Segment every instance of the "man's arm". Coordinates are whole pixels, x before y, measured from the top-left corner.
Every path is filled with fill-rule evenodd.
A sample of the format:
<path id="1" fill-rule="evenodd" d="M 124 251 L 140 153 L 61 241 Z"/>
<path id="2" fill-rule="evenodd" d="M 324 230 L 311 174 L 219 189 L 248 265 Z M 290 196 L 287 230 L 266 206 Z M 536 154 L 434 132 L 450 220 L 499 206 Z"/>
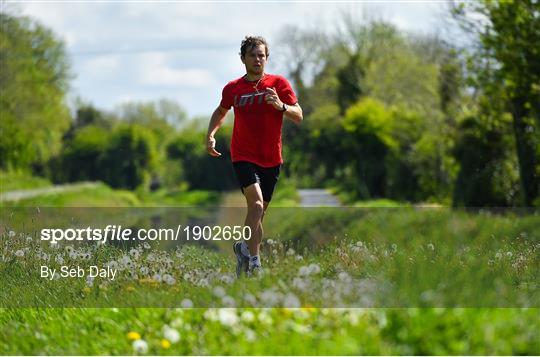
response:
<path id="1" fill-rule="evenodd" d="M 284 113 L 284 116 L 292 121 L 297 124 L 301 123 L 303 119 L 303 113 L 301 108 L 299 104 L 297 102 L 296 104 L 291 106 L 287 105 L 287 109 Z"/>
<path id="2" fill-rule="evenodd" d="M 213 113 L 210 120 L 207 135 L 207 152 L 211 155 L 215 157 L 221 156 L 221 154 L 215 150 L 216 141 L 214 136 L 217 131 L 221 126 L 228 111 L 228 109 L 223 108 L 219 105 Z"/>
<path id="3" fill-rule="evenodd" d="M 303 119 L 303 113 L 301 108 L 297 102 L 295 105 L 286 105 L 287 109 L 284 113 L 284 116 L 292 121 L 297 124 L 301 123 Z M 268 94 L 265 97 L 266 103 L 270 104 L 277 110 L 282 111 L 282 109 L 284 104 L 279 97 L 275 89 L 276 88 L 267 88 L 266 90 Z"/>

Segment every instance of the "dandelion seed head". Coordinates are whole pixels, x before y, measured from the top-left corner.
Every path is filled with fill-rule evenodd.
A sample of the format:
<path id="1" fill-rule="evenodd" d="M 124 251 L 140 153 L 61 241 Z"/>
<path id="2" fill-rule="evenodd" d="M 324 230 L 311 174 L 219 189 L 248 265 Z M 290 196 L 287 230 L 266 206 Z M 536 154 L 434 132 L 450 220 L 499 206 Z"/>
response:
<path id="1" fill-rule="evenodd" d="M 226 292 L 224 288 L 220 286 L 215 286 L 213 290 L 213 294 L 218 297 L 222 297 L 225 296 Z"/>
<path id="2" fill-rule="evenodd" d="M 240 317 L 243 322 L 250 323 L 254 321 L 255 320 L 255 316 L 252 311 L 247 310 L 242 312 L 241 317 Z"/>
<path id="3" fill-rule="evenodd" d="M 184 308 L 193 308 L 194 305 L 193 304 L 192 300 L 186 298 L 181 301 L 181 307 Z"/>
<path id="4" fill-rule="evenodd" d="M 138 340 L 133 341 L 132 346 L 135 352 L 139 354 L 144 354 L 148 352 L 148 345 L 146 341 L 141 339 L 136 339 Z"/>
<path id="5" fill-rule="evenodd" d="M 231 327 L 237 325 L 239 321 L 239 319 L 236 313 L 235 309 L 227 308 L 220 308 L 218 312 L 218 319 L 222 325 L 231 326 Z"/>
<path id="6" fill-rule="evenodd" d="M 222 297 L 222 305 L 225 307 L 236 307 L 236 302 L 234 298 L 228 295 L 226 295 Z"/>
<path id="7" fill-rule="evenodd" d="M 176 329 L 172 328 L 167 325 L 166 324 L 163 328 L 163 337 L 172 343 L 177 343 L 180 339 L 180 334 Z"/>

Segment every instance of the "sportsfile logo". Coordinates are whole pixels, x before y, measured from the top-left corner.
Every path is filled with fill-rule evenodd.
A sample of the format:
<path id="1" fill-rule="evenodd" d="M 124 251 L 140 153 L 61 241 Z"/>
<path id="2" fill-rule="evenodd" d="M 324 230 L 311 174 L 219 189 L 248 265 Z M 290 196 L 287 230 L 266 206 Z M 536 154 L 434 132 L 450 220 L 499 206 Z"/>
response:
<path id="1" fill-rule="evenodd" d="M 104 243 L 108 241 L 128 241 L 132 240 L 143 241 L 166 240 L 176 241 L 180 239 L 199 241 L 197 240 L 249 240 L 251 237 L 251 228 L 248 226 L 186 226 L 178 225 L 176 229 L 166 228 L 138 229 L 134 231 L 132 229 L 114 225 L 108 225 L 104 228 L 74 228 L 62 229 L 46 228 L 41 230 L 41 240 L 55 242 L 64 241 L 96 241 Z"/>

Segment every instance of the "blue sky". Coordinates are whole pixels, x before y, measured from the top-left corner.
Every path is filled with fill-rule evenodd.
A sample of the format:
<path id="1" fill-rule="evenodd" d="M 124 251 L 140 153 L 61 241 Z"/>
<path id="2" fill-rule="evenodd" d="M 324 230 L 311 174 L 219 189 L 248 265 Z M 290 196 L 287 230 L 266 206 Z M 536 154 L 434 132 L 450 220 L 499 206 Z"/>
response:
<path id="1" fill-rule="evenodd" d="M 377 17 L 392 22 L 404 31 L 419 32 L 438 32 L 446 4 L 441 1 L 410 1 L 406 2 L 388 1 L 348 2 L 208 2 L 80 1 L 64 2 L 42 1 L 8 2 L 7 8 L 13 12 L 33 17 L 52 29 L 66 44 L 74 77 L 71 83 L 70 98 L 78 96 L 102 109 L 111 110 L 124 101 L 148 101 L 166 98 L 176 101 L 192 116 L 210 114 L 219 102 L 222 88 L 228 81 L 244 74 L 244 69 L 238 57 L 239 45 L 245 34 L 257 34 L 267 38 L 272 52 L 267 69 L 269 73 L 283 73 L 284 65 L 272 61 L 279 58 L 280 46 L 274 40 L 285 25 L 296 25 L 302 28 L 323 28 L 330 32 L 334 30 L 343 10 L 361 19 Z"/>

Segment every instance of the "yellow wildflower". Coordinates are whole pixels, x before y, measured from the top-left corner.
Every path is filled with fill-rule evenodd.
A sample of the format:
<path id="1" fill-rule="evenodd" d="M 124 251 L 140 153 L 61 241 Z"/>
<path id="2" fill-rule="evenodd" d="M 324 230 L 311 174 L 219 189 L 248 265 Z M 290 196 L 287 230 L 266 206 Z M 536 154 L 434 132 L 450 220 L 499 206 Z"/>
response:
<path id="1" fill-rule="evenodd" d="M 161 343 L 162 348 L 166 349 L 170 348 L 171 344 L 167 339 L 163 339 L 162 338 Z"/>
<path id="2" fill-rule="evenodd" d="M 132 331 L 127 334 L 127 338 L 130 340 L 137 340 L 141 339 L 141 335 L 137 332 Z"/>

